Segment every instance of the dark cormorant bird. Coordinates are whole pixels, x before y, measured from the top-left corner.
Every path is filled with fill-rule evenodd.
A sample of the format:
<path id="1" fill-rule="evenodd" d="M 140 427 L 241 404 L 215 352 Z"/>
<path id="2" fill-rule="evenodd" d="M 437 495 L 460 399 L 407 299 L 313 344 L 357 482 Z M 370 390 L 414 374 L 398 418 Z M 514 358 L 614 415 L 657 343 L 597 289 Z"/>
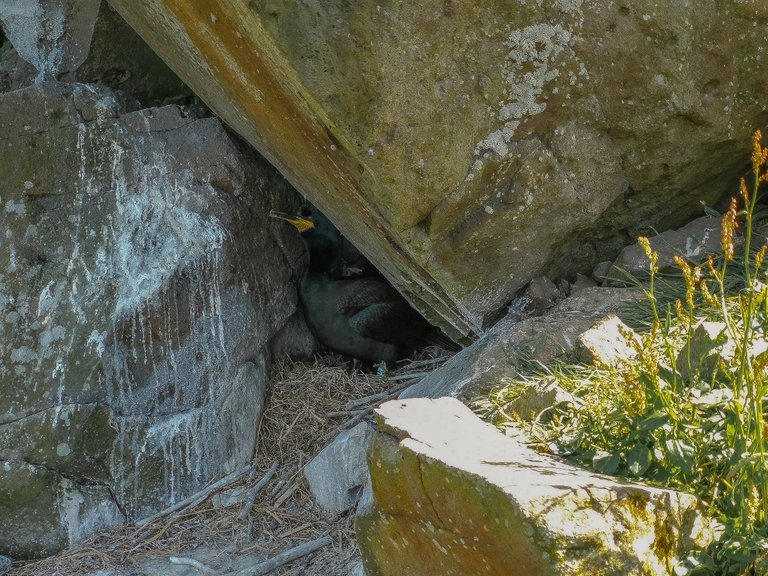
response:
<path id="1" fill-rule="evenodd" d="M 435 331 L 378 273 L 373 267 L 340 233 L 327 218 L 312 207 L 304 207 L 300 215 L 294 216 L 274 211 L 269 215 L 289 222 L 300 231 L 309 253 L 309 267 L 300 282 L 299 291 L 307 323 L 318 340 L 330 349 L 363 361 L 392 363 L 410 353 L 417 347 L 426 344 L 425 339 Z"/>

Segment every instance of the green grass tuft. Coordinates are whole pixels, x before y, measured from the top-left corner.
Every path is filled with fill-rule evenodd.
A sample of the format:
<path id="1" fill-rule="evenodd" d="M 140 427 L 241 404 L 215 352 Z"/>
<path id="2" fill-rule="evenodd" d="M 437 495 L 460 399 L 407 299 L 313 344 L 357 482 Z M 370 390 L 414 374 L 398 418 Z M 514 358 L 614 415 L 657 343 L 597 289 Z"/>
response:
<path id="1" fill-rule="evenodd" d="M 649 483 L 694 493 L 702 499 L 726 528 L 718 543 L 706 552 L 691 555 L 678 568 L 677 574 L 723 576 L 768 575 L 768 379 L 766 375 L 768 352 L 761 347 L 768 337 L 768 280 L 765 263 L 768 245 L 755 246 L 758 197 L 761 185 L 768 180 L 768 148 L 763 147 L 759 130 L 753 141 L 751 188 L 742 178 L 740 201 L 734 198 L 723 220 L 721 236 L 722 257 L 694 267 L 678 257 L 679 276 L 661 277 L 656 265 L 658 258 L 645 237 L 638 240 L 650 260 L 645 309 L 634 314 L 631 324 L 641 331 L 639 339 L 626 338 L 636 355 L 614 367 L 558 366 L 535 378 L 557 384 L 564 392 L 565 402 L 526 415 L 512 410 L 532 381 L 509 382 L 476 406 L 479 413 L 499 427 L 524 427 L 536 449 L 570 458 L 598 472 L 640 479 Z M 721 323 L 723 329 L 702 348 L 700 337 L 702 321 Z M 743 229 L 743 256 L 737 256 L 733 242 L 737 227 Z"/>

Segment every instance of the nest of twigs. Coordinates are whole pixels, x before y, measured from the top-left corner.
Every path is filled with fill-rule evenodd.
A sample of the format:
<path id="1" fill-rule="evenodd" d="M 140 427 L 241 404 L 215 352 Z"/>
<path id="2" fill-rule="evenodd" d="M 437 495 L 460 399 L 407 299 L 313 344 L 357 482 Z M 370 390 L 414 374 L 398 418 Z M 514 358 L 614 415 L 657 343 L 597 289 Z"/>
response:
<path id="1" fill-rule="evenodd" d="M 353 371 L 339 356 L 326 356 L 311 362 L 299 362 L 283 359 L 273 364 L 265 409 L 259 426 L 258 451 L 253 465 L 222 486 L 216 486 L 186 507 L 166 514 L 160 514 L 141 526 L 129 526 L 98 533 L 74 548 L 43 560 L 15 564 L 7 576 L 70 576 L 108 569 L 118 576 L 137 576 L 145 574 L 206 574 L 230 574 L 325 534 L 330 535 L 331 543 L 318 551 L 269 571 L 273 576 L 313 575 L 324 576 L 347 575 L 360 558 L 354 536 L 354 514 L 329 517 L 313 502 L 302 473 L 305 465 L 340 432 L 370 418 L 376 405 L 392 397 L 443 362 L 440 349 L 426 349 L 420 358 L 385 376 Z M 254 497 L 254 487 L 263 485 Z M 225 505 L 228 499 L 236 504 Z"/>

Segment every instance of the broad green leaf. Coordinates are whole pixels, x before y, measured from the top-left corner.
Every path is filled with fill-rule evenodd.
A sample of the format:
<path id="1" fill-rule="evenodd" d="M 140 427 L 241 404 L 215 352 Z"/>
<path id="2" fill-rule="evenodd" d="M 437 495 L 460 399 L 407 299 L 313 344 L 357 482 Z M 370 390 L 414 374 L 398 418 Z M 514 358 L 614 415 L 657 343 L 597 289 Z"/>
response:
<path id="1" fill-rule="evenodd" d="M 598 472 L 606 474 L 614 474 L 618 468 L 620 460 L 618 453 L 611 453 L 603 451 L 599 451 L 593 456 L 592 463 L 594 469 Z"/>
<path id="2" fill-rule="evenodd" d="M 650 466 L 653 458 L 650 449 L 639 441 L 627 455 L 627 465 L 630 473 L 636 476 L 641 476 Z"/>
<path id="3" fill-rule="evenodd" d="M 671 465 L 681 470 L 685 473 L 690 473 L 693 466 L 695 452 L 691 446 L 679 439 L 672 439 L 665 442 L 666 454 L 666 458 Z"/>
<path id="4" fill-rule="evenodd" d="M 667 423 L 670 419 L 669 415 L 658 410 L 640 422 L 637 428 L 638 432 L 646 433 L 657 429 Z"/>

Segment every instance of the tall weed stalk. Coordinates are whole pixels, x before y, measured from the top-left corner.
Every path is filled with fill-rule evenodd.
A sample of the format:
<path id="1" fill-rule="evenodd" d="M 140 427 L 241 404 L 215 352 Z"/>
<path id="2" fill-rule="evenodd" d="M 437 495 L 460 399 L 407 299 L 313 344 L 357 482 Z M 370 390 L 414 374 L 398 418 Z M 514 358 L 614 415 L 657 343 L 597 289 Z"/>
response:
<path id="1" fill-rule="evenodd" d="M 555 379 L 574 398 L 570 403 L 547 410 L 547 418 L 535 418 L 529 430 L 540 448 L 569 456 L 601 472 L 639 477 L 653 483 L 697 493 L 726 526 L 719 543 L 711 552 L 692 556 L 687 568 L 680 566 L 680 573 L 731 576 L 768 574 L 768 449 L 766 421 L 768 346 L 768 294 L 765 265 L 767 245 L 754 250 L 758 201 L 762 185 L 768 182 L 768 149 L 762 146 L 762 134 L 756 131 L 752 144 L 752 182 L 740 181 L 740 199 L 733 198 L 721 224 L 721 257 L 711 258 L 702 266 L 693 266 L 680 257 L 675 259 L 684 279 L 684 291 L 673 305 L 659 306 L 656 291 L 658 257 L 647 238 L 637 239 L 648 257 L 650 276 L 646 292 L 652 318 L 649 330 L 640 335 L 625 333 L 635 357 L 616 367 L 555 367 L 546 377 Z M 504 425 L 505 406 L 519 394 L 520 382 L 495 391 L 481 409 L 499 425 Z M 703 349 L 697 340 L 705 327 L 715 327 L 714 341 Z M 738 228 L 743 228 L 743 256 L 737 255 Z"/>

